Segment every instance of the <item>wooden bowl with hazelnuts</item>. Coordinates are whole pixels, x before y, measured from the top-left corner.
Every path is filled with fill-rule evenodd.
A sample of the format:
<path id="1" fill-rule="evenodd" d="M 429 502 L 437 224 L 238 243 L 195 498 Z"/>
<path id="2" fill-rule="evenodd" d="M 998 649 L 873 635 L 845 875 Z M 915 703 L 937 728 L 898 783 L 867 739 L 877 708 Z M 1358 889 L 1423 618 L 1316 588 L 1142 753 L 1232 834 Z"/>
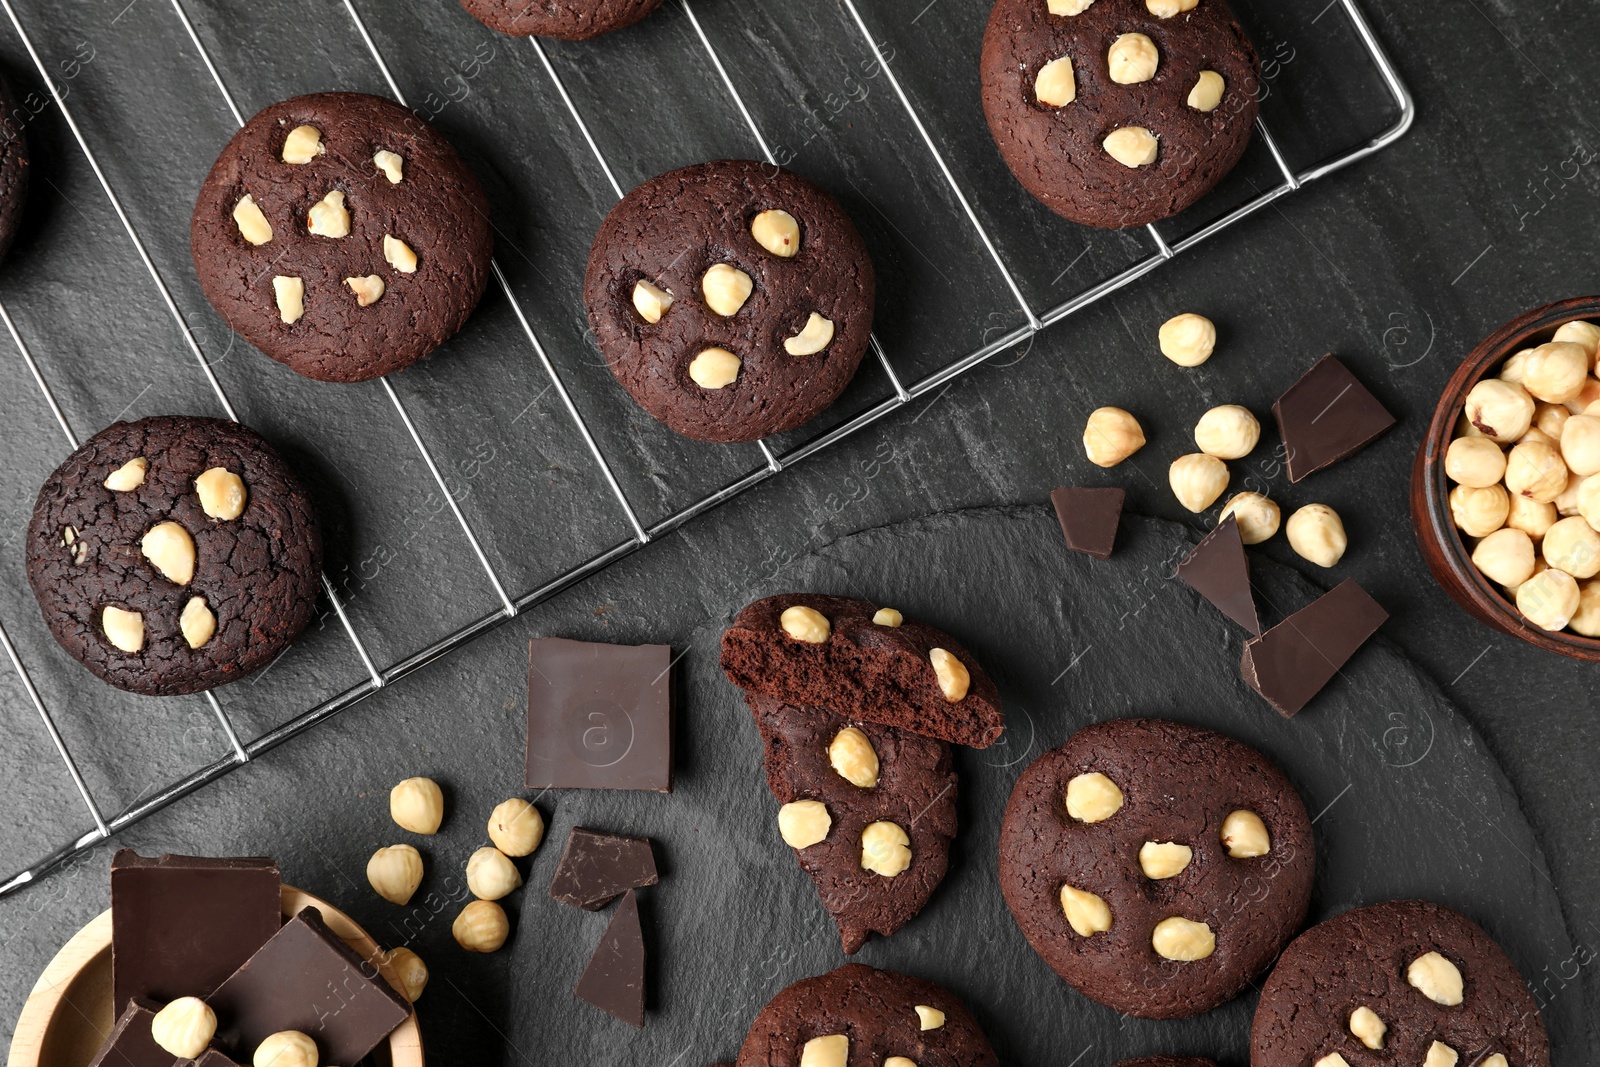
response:
<path id="1" fill-rule="evenodd" d="M 1520 315 L 1480 343 L 1452 376 L 1429 424 L 1413 469 L 1411 504 L 1419 544 L 1430 569 L 1445 591 L 1472 615 L 1495 628 L 1547 650 L 1583 660 L 1600 662 L 1600 380 L 1595 367 L 1600 341 L 1600 297 L 1581 297 L 1555 303 Z"/>

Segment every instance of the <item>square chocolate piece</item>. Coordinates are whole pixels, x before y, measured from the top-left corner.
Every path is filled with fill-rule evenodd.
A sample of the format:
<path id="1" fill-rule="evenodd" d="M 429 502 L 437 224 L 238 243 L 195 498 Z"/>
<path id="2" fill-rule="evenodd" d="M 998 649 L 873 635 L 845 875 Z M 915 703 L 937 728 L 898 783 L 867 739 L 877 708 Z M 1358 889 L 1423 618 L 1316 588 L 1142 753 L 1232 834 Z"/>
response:
<path id="1" fill-rule="evenodd" d="M 132 1000 L 119 1017 L 113 1030 L 90 1063 L 88 1067 L 175 1067 L 180 1061 L 157 1044 L 152 1035 L 151 1023 L 160 1005 L 140 999 Z"/>
<path id="2" fill-rule="evenodd" d="M 124 848 L 113 857 L 111 872 L 113 928 L 113 1007 L 119 1014 L 133 997 L 146 997 L 161 1005 L 183 996 L 206 997 L 276 933 L 282 925 L 279 870 L 273 860 L 264 858 L 208 858 L 167 855 L 151 859 Z"/>
<path id="3" fill-rule="evenodd" d="M 1334 677 L 1389 616 L 1385 610 L 1352 579 L 1347 580 L 1245 645 L 1241 666 L 1243 679 L 1285 717 L 1292 717 L 1306 706 Z"/>
<path id="4" fill-rule="evenodd" d="M 1103 561 L 1111 556 L 1125 498 L 1125 490 L 1118 488 L 1078 488 L 1056 488 L 1051 494 L 1051 500 L 1068 547 Z"/>
<path id="5" fill-rule="evenodd" d="M 586 788 L 671 791 L 673 741 L 672 718 L 673 690 L 671 646 L 661 645 L 625 646 L 551 638 L 530 640 L 525 780 L 528 788 Z"/>
<path id="6" fill-rule="evenodd" d="M 1345 365 L 1330 353 L 1324 356 L 1278 399 L 1272 408 L 1286 452 L 1289 480 L 1296 483 L 1313 473 L 1351 455 L 1395 425 L 1396 419 L 1355 377 Z"/>

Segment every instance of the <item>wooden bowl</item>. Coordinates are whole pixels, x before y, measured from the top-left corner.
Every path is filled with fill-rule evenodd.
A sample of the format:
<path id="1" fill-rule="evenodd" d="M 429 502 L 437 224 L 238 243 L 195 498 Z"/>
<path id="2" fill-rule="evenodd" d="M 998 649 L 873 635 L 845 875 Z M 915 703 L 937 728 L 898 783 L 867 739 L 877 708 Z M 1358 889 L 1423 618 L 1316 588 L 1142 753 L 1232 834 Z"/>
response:
<path id="1" fill-rule="evenodd" d="M 1551 304 L 1520 315 L 1489 336 L 1474 349 L 1448 382 L 1422 442 L 1414 465 L 1410 497 L 1416 536 L 1428 566 L 1444 590 L 1470 614 L 1493 627 L 1546 650 L 1590 662 L 1600 661 L 1600 640 L 1565 631 L 1549 632 L 1528 623 L 1500 590 L 1476 570 L 1467 547 L 1451 517 L 1443 459 L 1471 388 L 1517 351 L 1549 341 L 1559 326 L 1574 319 L 1600 320 L 1600 297 L 1579 297 Z"/>
<path id="2" fill-rule="evenodd" d="M 113 1027 L 112 1002 L 112 918 L 109 908 L 76 933 L 58 952 L 36 982 L 17 1021 L 6 1067 L 87 1067 Z M 282 887 L 282 913 L 288 919 L 307 906 L 316 907 L 329 927 L 361 956 L 374 964 L 393 987 L 403 989 L 399 978 L 382 958 L 378 945 L 344 913 L 316 897 L 287 885 Z M 424 1058 L 415 1011 L 372 1055 L 373 1062 L 388 1067 L 423 1067 Z"/>

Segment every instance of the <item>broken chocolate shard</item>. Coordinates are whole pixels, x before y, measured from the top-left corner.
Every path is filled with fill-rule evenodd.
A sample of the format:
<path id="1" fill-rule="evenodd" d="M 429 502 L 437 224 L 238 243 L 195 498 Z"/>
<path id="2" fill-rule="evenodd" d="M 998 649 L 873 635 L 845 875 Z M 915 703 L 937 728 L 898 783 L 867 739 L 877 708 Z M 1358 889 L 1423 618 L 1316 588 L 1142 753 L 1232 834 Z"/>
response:
<path id="1" fill-rule="evenodd" d="M 1286 452 L 1290 482 L 1298 482 L 1310 474 L 1350 456 L 1396 424 L 1394 416 L 1355 377 L 1345 365 L 1330 353 L 1324 356 L 1278 399 L 1272 408 Z"/>
<path id="2" fill-rule="evenodd" d="M 1177 568 L 1177 575 L 1226 616 L 1254 634 L 1260 635 L 1260 624 L 1251 588 L 1247 558 L 1235 515 L 1228 514 L 1217 527 L 1203 538 Z"/>
<path id="3" fill-rule="evenodd" d="M 626 646 L 551 638 L 530 640 L 525 781 L 529 789 L 582 788 L 671 791 L 673 742 L 672 729 L 672 653 L 669 645 Z"/>
<path id="4" fill-rule="evenodd" d="M 130 1002 L 118 1018 L 113 1029 L 88 1067 L 173 1067 L 180 1061 L 156 1043 L 152 1034 L 151 1022 L 160 1005 L 137 997 Z"/>
<path id="5" fill-rule="evenodd" d="M 1366 640 L 1370 638 L 1389 616 L 1354 580 L 1347 580 L 1245 645 L 1241 667 L 1243 679 L 1285 717 L 1293 717 L 1329 683 Z"/>
<path id="6" fill-rule="evenodd" d="M 644 1026 L 645 995 L 645 951 L 636 894 L 631 888 L 625 894 L 575 989 L 575 996 L 622 1021 L 639 1028 Z"/>
<path id="7" fill-rule="evenodd" d="M 235 1060 L 216 1049 L 209 1049 L 198 1059 L 193 1061 L 194 1067 L 241 1067 Z"/>
<path id="8" fill-rule="evenodd" d="M 1051 500 L 1068 547 L 1101 560 L 1108 559 L 1112 552 L 1126 493 L 1121 488 L 1056 488 L 1051 494 Z"/>
<path id="9" fill-rule="evenodd" d="M 218 1017 L 217 1043 L 235 1056 L 249 1056 L 265 1038 L 280 1031 L 297 1030 L 314 1038 L 324 1063 L 356 1064 L 411 1015 L 411 1005 L 365 960 L 327 927 L 318 909 L 307 907 L 291 920 L 206 1000 Z"/>
<path id="10" fill-rule="evenodd" d="M 575 827 L 567 839 L 549 890 L 549 896 L 554 900 L 591 911 L 599 910 L 629 890 L 656 884 L 659 880 L 651 843 L 648 838 L 606 833 Z"/>
<path id="11" fill-rule="evenodd" d="M 279 871 L 273 860 L 264 858 L 210 858 L 169 855 L 149 859 L 126 848 L 115 853 L 110 871 L 113 921 L 113 1010 L 120 1013 L 133 997 L 146 997 L 161 1005 L 183 996 L 206 997 L 274 935 L 282 924 Z"/>

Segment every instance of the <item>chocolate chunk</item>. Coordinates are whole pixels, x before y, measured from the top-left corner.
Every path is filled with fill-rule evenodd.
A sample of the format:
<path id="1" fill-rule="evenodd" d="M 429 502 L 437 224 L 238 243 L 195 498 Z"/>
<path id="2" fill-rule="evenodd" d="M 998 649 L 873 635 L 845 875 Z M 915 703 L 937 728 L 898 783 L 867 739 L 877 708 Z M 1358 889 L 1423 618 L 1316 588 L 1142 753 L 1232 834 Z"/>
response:
<path id="1" fill-rule="evenodd" d="M 183 996 L 207 997 L 278 932 L 282 924 L 279 871 L 274 861 L 264 858 L 207 858 L 167 855 L 152 860 L 125 848 L 114 855 L 111 869 L 114 1010 L 121 1012 L 133 997 L 147 997 L 161 1005 Z"/>
<path id="2" fill-rule="evenodd" d="M 1285 717 L 1296 715 L 1332 679 L 1358 649 L 1389 616 L 1352 578 L 1347 580 L 1245 645 L 1241 668 L 1243 679 Z"/>
<path id="3" fill-rule="evenodd" d="M 354 1065 L 410 1016 L 411 1005 L 383 979 L 375 969 L 326 926 L 318 909 L 309 907 L 297 914 L 207 999 L 219 1019 L 217 1042 L 235 1055 L 250 1055 L 266 1037 L 283 1030 L 299 1030 L 314 1039 L 325 1063 Z"/>
<path id="4" fill-rule="evenodd" d="M 1332 353 L 1325 355 L 1279 398 L 1272 408 L 1286 452 L 1290 482 L 1298 482 L 1310 474 L 1352 455 L 1394 425 L 1396 420 Z"/>
<path id="5" fill-rule="evenodd" d="M 193 1061 L 195 1067 L 240 1067 L 236 1060 L 215 1049 L 209 1049 L 197 1060 Z"/>
<path id="6" fill-rule="evenodd" d="M 1120 488 L 1078 488 L 1056 488 L 1051 494 L 1051 500 L 1069 548 L 1103 560 L 1111 556 L 1126 493 Z"/>
<path id="7" fill-rule="evenodd" d="M 672 648 L 664 645 L 624 646 L 545 637 L 530 642 L 528 720 L 525 779 L 528 788 L 588 788 L 671 791 L 672 759 Z"/>
<path id="8" fill-rule="evenodd" d="M 1254 634 L 1260 634 L 1260 624 L 1251 589 L 1247 559 L 1235 515 L 1229 514 L 1213 531 L 1203 538 L 1177 568 L 1177 575 L 1209 601 L 1225 615 Z"/>
<path id="9" fill-rule="evenodd" d="M 622 1021 L 641 1029 L 644 1024 L 645 992 L 645 950 L 635 891 L 630 888 L 625 895 L 575 989 L 576 996 Z"/>
<path id="10" fill-rule="evenodd" d="M 599 832 L 576 827 L 568 837 L 549 890 L 551 899 L 587 910 L 597 911 L 628 890 L 656 884 L 659 880 L 650 840 L 646 838 Z"/>
<path id="11" fill-rule="evenodd" d="M 88 1067 L 172 1067 L 180 1061 L 157 1044 L 152 1035 L 151 1023 L 160 1005 L 140 998 L 131 1001 L 120 1015 L 113 1030 Z"/>

